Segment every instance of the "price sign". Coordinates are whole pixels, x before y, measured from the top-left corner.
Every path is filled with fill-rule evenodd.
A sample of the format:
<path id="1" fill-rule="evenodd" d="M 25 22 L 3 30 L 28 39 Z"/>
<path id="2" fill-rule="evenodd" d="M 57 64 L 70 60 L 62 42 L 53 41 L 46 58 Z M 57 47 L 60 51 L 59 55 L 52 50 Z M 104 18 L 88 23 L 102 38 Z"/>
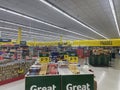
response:
<path id="1" fill-rule="evenodd" d="M 40 63 L 49 63 L 50 62 L 50 58 L 48 57 L 40 57 L 39 60 Z"/>
<path id="2" fill-rule="evenodd" d="M 68 60 L 69 63 L 78 63 L 78 57 L 72 56 L 70 56 Z"/>

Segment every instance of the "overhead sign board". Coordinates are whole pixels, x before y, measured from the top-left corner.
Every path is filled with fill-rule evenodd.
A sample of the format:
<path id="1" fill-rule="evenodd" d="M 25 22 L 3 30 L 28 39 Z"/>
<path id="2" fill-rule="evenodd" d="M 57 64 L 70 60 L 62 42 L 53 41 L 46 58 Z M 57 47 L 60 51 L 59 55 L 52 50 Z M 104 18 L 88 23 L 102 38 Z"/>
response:
<path id="1" fill-rule="evenodd" d="M 26 41 L 20 41 L 20 45 L 25 45 L 25 47 L 27 43 L 26 42 Z"/>
<path id="2" fill-rule="evenodd" d="M 11 42 L 11 39 L 4 39 L 0 38 L 0 42 Z"/>

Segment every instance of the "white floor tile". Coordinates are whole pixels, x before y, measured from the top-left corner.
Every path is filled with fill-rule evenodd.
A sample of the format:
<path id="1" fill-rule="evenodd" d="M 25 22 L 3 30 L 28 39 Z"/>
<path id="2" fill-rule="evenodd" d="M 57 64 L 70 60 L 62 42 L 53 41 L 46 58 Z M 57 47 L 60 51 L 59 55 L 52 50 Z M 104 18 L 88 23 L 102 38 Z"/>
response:
<path id="1" fill-rule="evenodd" d="M 95 78 L 97 82 L 98 86 L 98 90 L 120 90 L 120 70 L 117 70 L 113 68 L 109 67 L 108 68 L 106 67 L 100 67 L 102 68 L 98 67 L 93 67 L 91 68 L 95 71 L 94 72 L 96 78 Z"/>
<path id="2" fill-rule="evenodd" d="M 22 80 L 16 81 L 8 84 L 2 85 L 0 86 L 0 90 L 25 90 L 25 80 L 23 78 Z"/>

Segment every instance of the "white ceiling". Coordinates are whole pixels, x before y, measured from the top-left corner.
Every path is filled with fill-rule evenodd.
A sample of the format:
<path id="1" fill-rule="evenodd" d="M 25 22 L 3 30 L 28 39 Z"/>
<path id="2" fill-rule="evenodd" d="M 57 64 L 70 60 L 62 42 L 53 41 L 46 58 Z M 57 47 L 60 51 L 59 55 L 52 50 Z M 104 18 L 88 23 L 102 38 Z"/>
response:
<path id="1" fill-rule="evenodd" d="M 48 3 L 46 4 L 43 2 L 44 0 L 0 0 L 0 31 L 2 31 L 2 37 L 5 38 L 17 39 L 17 33 L 19 25 L 20 27 L 21 25 L 22 29 L 23 40 L 31 40 L 36 39 L 40 41 L 50 41 L 59 40 L 61 35 L 62 35 L 64 40 L 88 39 L 94 39 L 119 38 L 119 34 L 117 30 L 119 30 L 120 24 L 119 26 L 120 18 L 120 0 L 113 0 L 113 1 L 113 5 L 115 10 L 116 20 L 118 24 L 118 27 L 117 27 L 109 1 L 112 1 L 112 0 L 46 0 Z M 71 17 L 66 17 L 63 13 L 59 13 L 61 12 L 55 10 L 56 8 L 64 12 L 70 16 Z M 56 7 L 55 9 L 51 8 L 48 4 Z"/>

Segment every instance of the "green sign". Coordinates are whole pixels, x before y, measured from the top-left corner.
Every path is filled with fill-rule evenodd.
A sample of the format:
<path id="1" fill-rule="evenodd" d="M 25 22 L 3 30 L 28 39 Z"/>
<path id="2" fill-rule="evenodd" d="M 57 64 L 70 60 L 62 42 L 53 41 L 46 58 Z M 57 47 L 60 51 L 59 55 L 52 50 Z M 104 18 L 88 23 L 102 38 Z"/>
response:
<path id="1" fill-rule="evenodd" d="M 26 85 L 25 86 L 25 90 L 61 90 L 61 76 L 57 75 L 59 76 L 40 76 L 30 77 L 26 77 L 25 83 Z"/>
<path id="2" fill-rule="evenodd" d="M 66 75 L 62 76 L 62 90 L 94 90 L 94 84 L 93 75 Z"/>
<path id="3" fill-rule="evenodd" d="M 0 38 L 0 42 L 11 42 L 11 39 L 4 39 Z"/>
<path id="4" fill-rule="evenodd" d="M 20 45 L 24 45 L 23 46 L 25 45 L 26 47 L 26 41 L 20 41 Z"/>
<path id="5" fill-rule="evenodd" d="M 77 56 L 76 52 L 69 52 L 69 56 Z"/>
<path id="6" fill-rule="evenodd" d="M 39 57 L 49 57 L 49 54 L 47 53 L 39 53 Z"/>

